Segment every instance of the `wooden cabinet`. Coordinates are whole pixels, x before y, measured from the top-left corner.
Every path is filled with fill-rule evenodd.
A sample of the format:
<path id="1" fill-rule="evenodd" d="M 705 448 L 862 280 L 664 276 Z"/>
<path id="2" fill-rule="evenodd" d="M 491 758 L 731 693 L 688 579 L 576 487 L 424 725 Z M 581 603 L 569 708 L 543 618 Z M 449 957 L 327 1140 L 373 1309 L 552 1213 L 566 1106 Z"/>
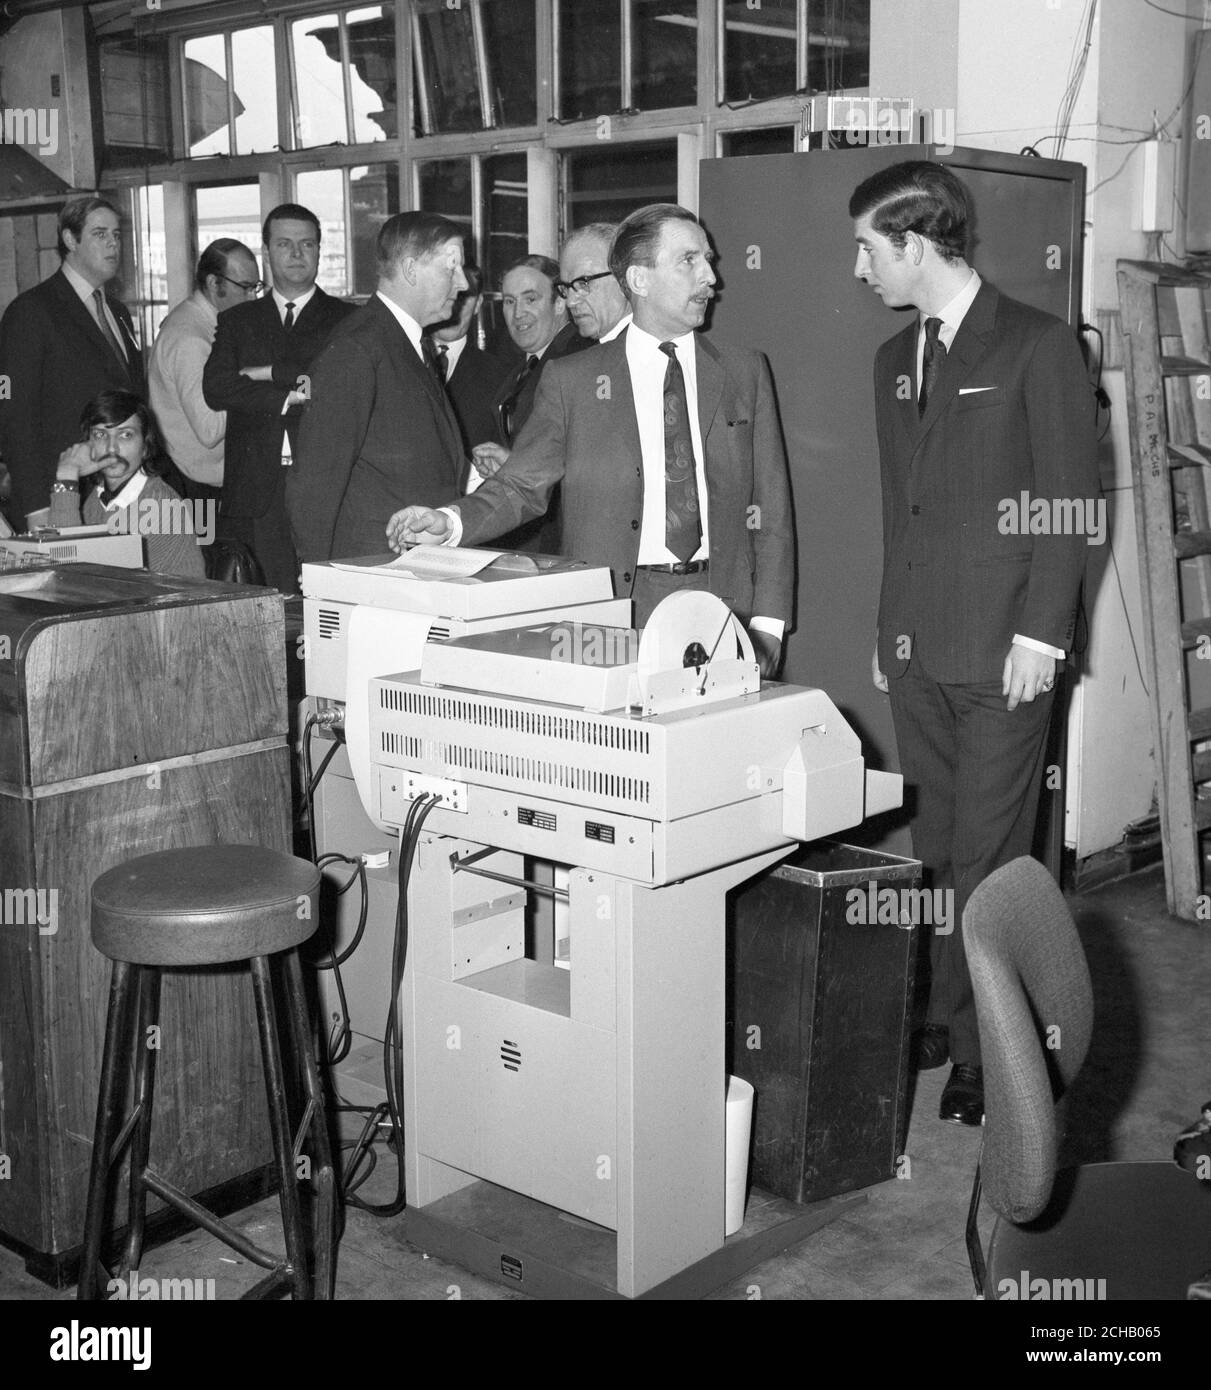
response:
<path id="1" fill-rule="evenodd" d="M 83 564 L 0 574 L 0 1155 L 8 1160 L 9 1176 L 0 1182 L 0 1240 L 25 1254 L 32 1271 L 65 1278 L 81 1240 L 111 965 L 92 947 L 89 930 L 89 888 L 100 872 L 157 849 L 221 843 L 254 843 L 291 850 L 283 600 L 272 591 Z M 271 1151 L 248 971 L 227 967 L 167 973 L 161 1011 L 153 1162 L 168 1180 L 191 1194 L 212 1192 L 228 1208 L 240 1190 L 261 1190 Z"/>

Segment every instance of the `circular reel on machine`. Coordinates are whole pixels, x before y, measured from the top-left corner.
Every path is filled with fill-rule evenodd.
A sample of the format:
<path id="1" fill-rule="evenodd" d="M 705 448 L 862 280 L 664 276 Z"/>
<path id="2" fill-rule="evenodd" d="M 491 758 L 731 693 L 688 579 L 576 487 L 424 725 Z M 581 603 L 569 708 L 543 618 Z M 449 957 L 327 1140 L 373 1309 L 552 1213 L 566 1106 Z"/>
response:
<path id="1" fill-rule="evenodd" d="M 732 698 L 760 691 L 761 678 L 752 643 L 742 623 L 717 596 L 701 591 L 685 591 L 672 594 L 657 605 L 641 635 L 636 666 L 639 705 L 645 715 L 690 707 L 705 702 Z"/>

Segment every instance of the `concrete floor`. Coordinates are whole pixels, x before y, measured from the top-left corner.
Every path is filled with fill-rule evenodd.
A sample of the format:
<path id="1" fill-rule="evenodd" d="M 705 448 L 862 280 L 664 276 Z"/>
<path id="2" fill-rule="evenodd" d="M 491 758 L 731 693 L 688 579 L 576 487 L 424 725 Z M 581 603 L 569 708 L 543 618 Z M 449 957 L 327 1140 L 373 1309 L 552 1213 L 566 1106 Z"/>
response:
<path id="1" fill-rule="evenodd" d="M 1072 1118 L 1065 1156 L 1081 1162 L 1110 1159 L 1169 1159 L 1175 1134 L 1198 1115 L 1199 1104 L 1211 1096 L 1211 1013 L 1206 999 L 1211 970 L 1211 925 L 1182 923 L 1167 917 L 1159 867 L 1071 900 L 1089 957 L 1098 1011 L 1092 1052 L 1071 1096 Z M 865 1190 L 866 1201 L 798 1246 L 769 1260 L 711 1295 L 716 1299 L 877 1300 L 970 1300 L 973 1294 L 962 1232 L 981 1132 L 940 1122 L 935 1114 L 946 1070 L 923 1074 L 915 1090 L 908 1141 L 909 1175 Z M 344 1300 L 506 1299 L 523 1297 L 410 1247 L 399 1234 L 399 1221 L 350 1210 L 339 1259 L 337 1295 Z M 254 1268 L 210 1237 L 196 1232 L 146 1254 L 141 1277 L 213 1279 L 216 1298 L 232 1299 L 256 1280 Z M 71 1299 L 75 1291 L 52 1292 L 26 1274 L 19 1258 L 0 1249 L 0 1299 Z M 272 1248 L 277 1237 L 275 1199 L 246 1210 L 237 1224 Z M 378 1169 L 362 1192 L 372 1200 L 386 1200 L 393 1190 L 394 1165 L 381 1150 Z"/>

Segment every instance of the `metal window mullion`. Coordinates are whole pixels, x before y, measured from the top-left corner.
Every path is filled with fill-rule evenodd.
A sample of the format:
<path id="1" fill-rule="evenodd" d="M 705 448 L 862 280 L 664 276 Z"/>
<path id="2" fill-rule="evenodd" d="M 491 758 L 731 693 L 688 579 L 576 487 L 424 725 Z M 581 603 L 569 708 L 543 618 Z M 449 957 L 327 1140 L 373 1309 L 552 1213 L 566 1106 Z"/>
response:
<path id="1" fill-rule="evenodd" d="M 346 144 L 353 144 L 355 139 L 353 102 L 352 97 L 352 66 L 348 40 L 347 23 L 347 12 L 343 10 L 338 13 L 338 42 L 342 72 L 344 104 L 346 125 Z"/>
<path id="2" fill-rule="evenodd" d="M 279 132 L 285 123 L 290 140 L 281 147 L 285 150 L 296 150 L 306 147 L 299 127 L 302 115 L 298 92 L 297 68 L 295 57 L 293 27 L 288 19 L 283 24 L 283 41 L 285 48 L 285 63 L 283 68 L 275 62 L 275 66 L 284 71 L 285 97 L 287 104 L 285 122 L 279 112 Z"/>
<path id="3" fill-rule="evenodd" d="M 809 56 L 808 28 L 809 24 L 809 0 L 797 0 L 796 27 L 796 91 L 801 92 L 805 90 L 808 82 Z"/>
<path id="4" fill-rule="evenodd" d="M 716 36 L 715 71 L 715 104 L 721 107 L 726 101 L 726 0 L 714 0 L 716 16 L 715 32 Z"/>
<path id="5" fill-rule="evenodd" d="M 415 86 L 420 112 L 422 134 L 429 135 L 435 133 L 425 64 L 420 17 L 415 7 L 410 10 L 410 23 L 412 38 L 412 54 Z"/>
<path id="6" fill-rule="evenodd" d="M 341 170 L 342 183 L 346 277 L 346 293 L 350 295 L 357 293 L 354 270 L 353 243 L 353 219 L 351 185 L 352 168 L 345 165 Z"/>
<path id="7" fill-rule="evenodd" d="M 233 156 L 238 154 L 235 127 L 235 102 L 232 34 L 230 30 L 224 33 L 224 51 L 227 88 L 228 129 L 229 133 L 229 154 Z"/>
<path id="8" fill-rule="evenodd" d="M 620 74 L 620 110 L 627 111 L 633 109 L 633 78 L 632 73 L 633 51 L 633 0 L 620 0 L 621 63 Z"/>
<path id="9" fill-rule="evenodd" d="M 477 153 L 470 155 L 471 183 L 471 232 L 473 256 L 478 264 L 483 265 L 487 234 L 484 201 L 484 192 L 483 155 Z"/>
<path id="10" fill-rule="evenodd" d="M 551 94 L 550 119 L 559 119 L 562 115 L 561 69 L 562 37 L 560 19 L 560 0 L 536 0 L 538 11 L 536 19 L 536 38 L 539 43 L 539 66 L 537 70 L 540 74 L 548 60 L 551 64 L 550 90 Z M 544 53 L 541 45 L 544 15 L 550 18 L 550 44 Z M 543 113 L 540 109 L 536 114 L 541 125 L 543 119 Z"/>
<path id="11" fill-rule="evenodd" d="M 481 122 L 484 129 L 494 128 L 496 124 L 482 7 L 482 0 L 469 0 L 473 52 L 475 63 L 478 96 L 481 109 Z"/>

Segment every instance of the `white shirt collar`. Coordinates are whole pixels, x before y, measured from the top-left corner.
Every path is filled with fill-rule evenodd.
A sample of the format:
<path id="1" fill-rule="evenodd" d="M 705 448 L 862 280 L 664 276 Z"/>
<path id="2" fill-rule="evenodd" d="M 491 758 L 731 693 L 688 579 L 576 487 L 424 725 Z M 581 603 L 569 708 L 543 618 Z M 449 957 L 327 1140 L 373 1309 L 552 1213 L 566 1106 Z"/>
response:
<path id="1" fill-rule="evenodd" d="M 660 343 L 670 340 L 676 347 L 679 360 L 684 363 L 687 357 L 693 355 L 695 335 L 693 330 L 672 339 L 661 339 L 642 329 L 632 321 L 629 326 L 627 340 L 628 344 L 636 343 L 643 351 L 660 353 Z"/>
<path id="2" fill-rule="evenodd" d="M 138 499 L 150 477 L 141 467 L 127 480 L 118 493 L 108 502 L 101 502 L 107 512 L 113 512 L 128 506 Z M 98 488 L 98 500 L 101 500 L 102 483 Z"/>
<path id="3" fill-rule="evenodd" d="M 304 294 L 295 296 L 288 300 L 276 288 L 272 289 L 271 294 L 279 313 L 279 318 L 284 321 L 287 303 L 293 303 L 295 307 L 295 320 L 314 295 L 317 287 L 313 284 L 311 288 Z"/>
<path id="4" fill-rule="evenodd" d="M 391 313 L 403 329 L 416 352 L 423 360 L 424 356 L 421 344 L 422 332 L 422 327 L 412 316 L 394 301 L 378 291 L 376 297 Z"/>
<path id="5" fill-rule="evenodd" d="M 981 287 L 981 280 L 977 272 L 972 269 L 968 280 L 955 296 L 936 314 L 932 315 L 921 313 L 920 321 L 922 329 L 927 318 L 936 317 L 942 319 L 943 331 L 948 330 L 951 338 L 958 329 Z"/>
<path id="6" fill-rule="evenodd" d="M 600 337 L 599 342 L 602 343 L 610 342 L 616 338 L 630 326 L 633 320 L 633 314 L 629 312 L 622 317 L 617 324 Z"/>
<path id="7" fill-rule="evenodd" d="M 104 286 L 96 287 L 91 284 L 64 260 L 61 264 L 61 268 L 66 278 L 79 297 L 87 304 L 92 300 L 95 290 L 100 287 L 104 298 Z"/>

